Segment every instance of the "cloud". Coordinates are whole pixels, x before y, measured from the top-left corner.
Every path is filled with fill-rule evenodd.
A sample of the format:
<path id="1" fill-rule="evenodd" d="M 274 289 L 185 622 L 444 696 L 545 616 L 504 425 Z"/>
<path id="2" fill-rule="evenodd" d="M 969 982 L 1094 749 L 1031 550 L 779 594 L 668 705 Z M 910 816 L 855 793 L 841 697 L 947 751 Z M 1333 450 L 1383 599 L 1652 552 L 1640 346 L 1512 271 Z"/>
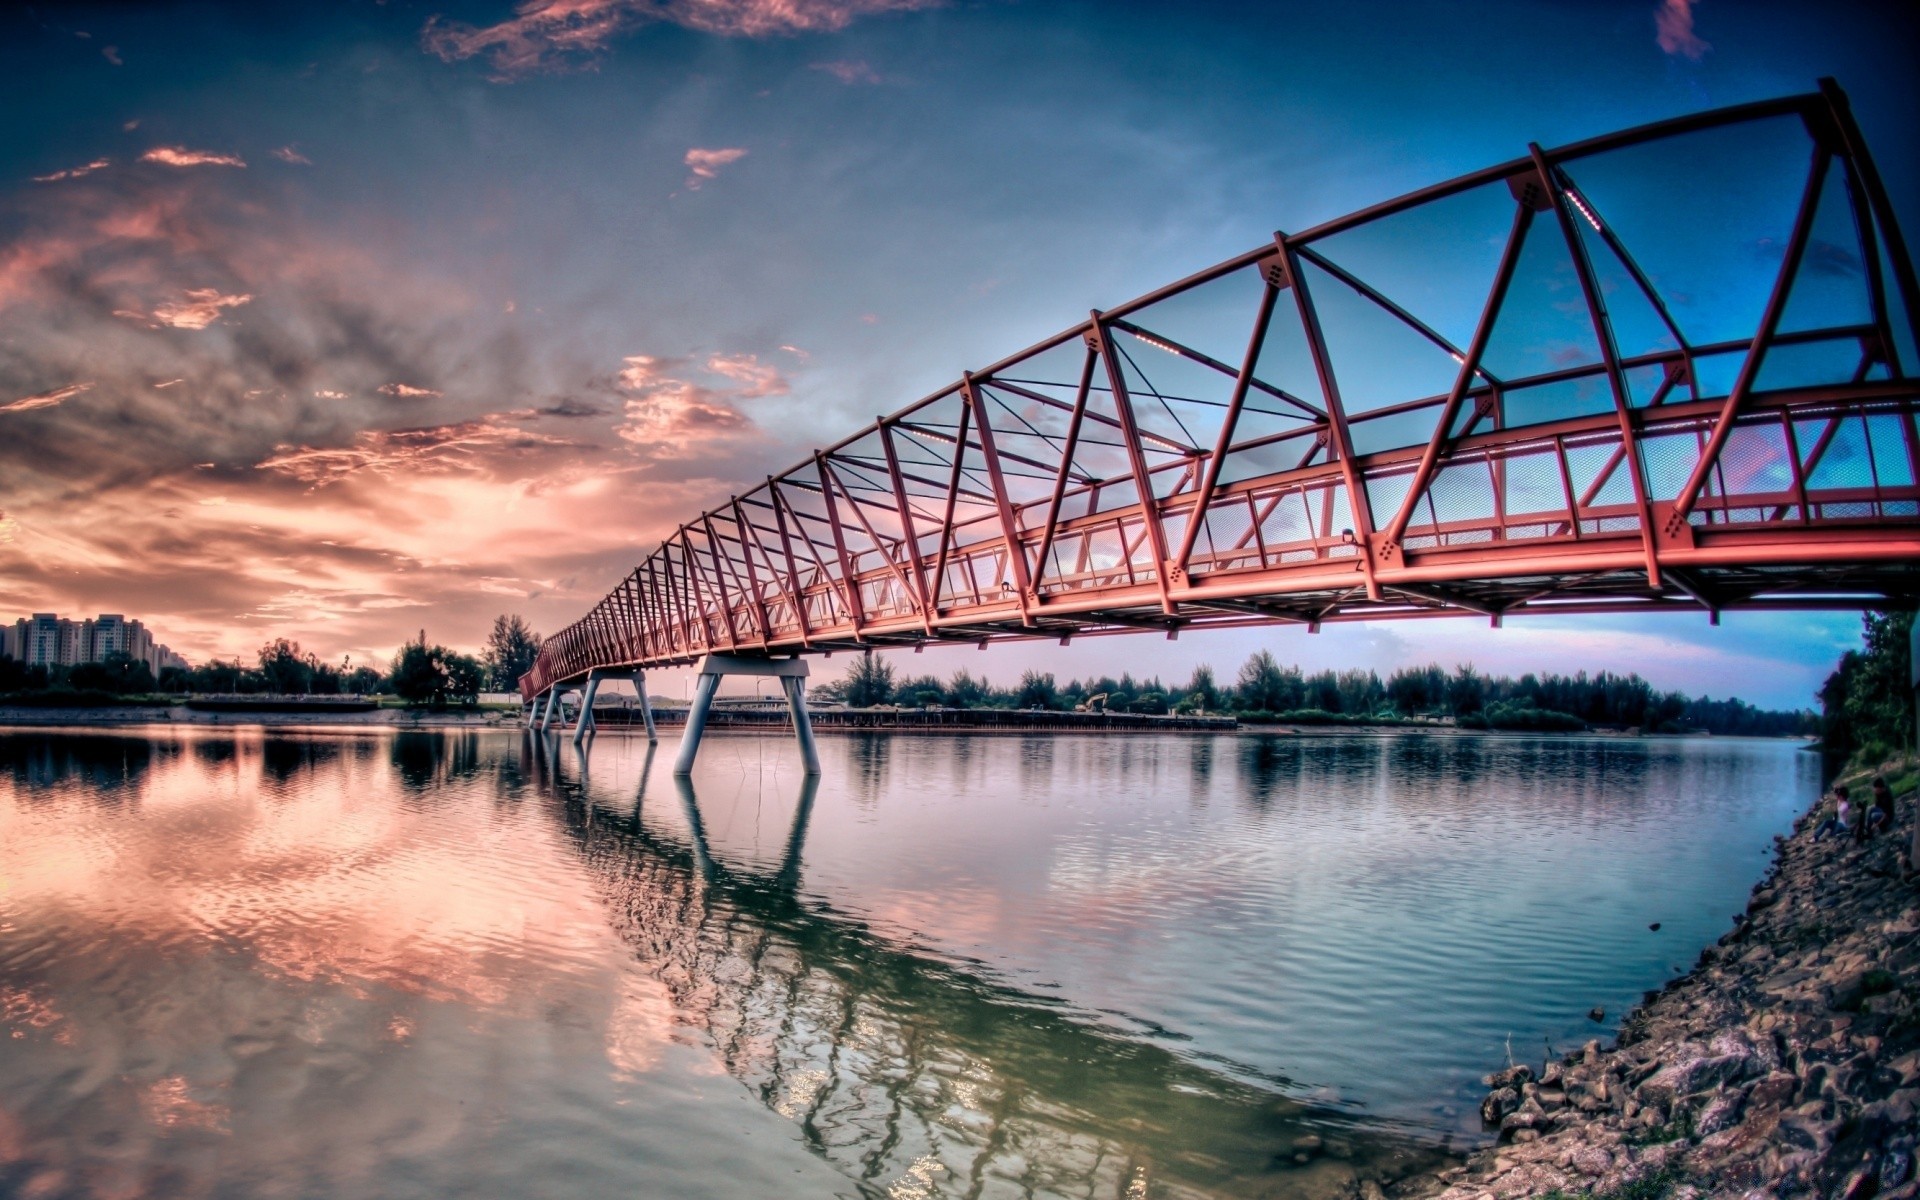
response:
<path id="1" fill-rule="evenodd" d="M 881 84 L 884 80 L 865 60 L 835 60 L 811 63 L 810 68 L 830 74 L 841 83 L 849 86 Z"/>
<path id="2" fill-rule="evenodd" d="M 1696 0 L 1662 0 L 1654 15 L 1658 46 L 1668 55 L 1681 57 L 1697 62 L 1711 49 L 1711 45 L 1695 34 L 1693 8 Z"/>
<path id="3" fill-rule="evenodd" d="M 377 389 L 378 393 L 398 398 L 436 398 L 443 395 L 441 391 L 395 382 L 383 385 Z"/>
<path id="4" fill-rule="evenodd" d="M 522 0 L 511 18 L 489 26 L 477 26 L 436 15 L 428 20 L 421 33 L 424 49 L 450 63 L 484 55 L 496 81 L 509 81 L 533 74 L 591 67 L 616 37 L 650 24 L 666 22 L 716 35 L 754 38 L 837 31 L 863 16 L 933 7 L 939 0 Z"/>
<path id="5" fill-rule="evenodd" d="M 109 63 L 117 67 L 123 65 L 123 61 L 117 46 L 109 45 L 102 48 L 102 55 Z"/>
<path id="6" fill-rule="evenodd" d="M 618 437 L 634 445 L 652 448 L 656 454 L 674 454 L 693 443 L 741 433 L 752 428 L 752 422 L 729 403 L 729 392 L 708 388 L 668 374 L 675 364 L 646 354 L 626 357 L 616 382 L 619 389 L 630 394 L 624 405 L 624 420 L 614 429 Z"/>
<path id="7" fill-rule="evenodd" d="M 171 328 L 197 330 L 205 329 L 219 319 L 223 311 L 250 303 L 253 298 L 250 294 L 226 295 L 213 288 L 188 289 L 184 300 L 159 306 L 153 311 L 152 318 Z"/>
<path id="8" fill-rule="evenodd" d="M 797 357 L 803 363 L 810 361 L 811 356 L 810 352 L 791 344 L 782 344 L 778 348 Z"/>
<path id="9" fill-rule="evenodd" d="M 216 166 L 245 167 L 246 163 L 236 155 L 225 155 L 208 151 L 191 150 L 181 147 L 169 147 L 163 146 L 150 149 L 141 156 L 140 161 L 156 163 L 175 167 Z"/>
<path id="10" fill-rule="evenodd" d="M 685 185 L 690 190 L 698 190 L 704 181 L 716 179 L 720 168 L 746 157 L 748 151 L 743 148 L 726 148 L 714 149 L 692 148 L 687 151 L 683 162 L 691 169 Z"/>
<path id="11" fill-rule="evenodd" d="M 312 165 L 312 161 L 296 149 L 294 145 L 290 144 L 270 151 L 273 157 L 292 165 Z"/>
<path id="12" fill-rule="evenodd" d="M 345 400 L 350 398 L 350 393 L 328 389 L 317 389 L 313 394 L 317 399 L 330 400 Z"/>
<path id="13" fill-rule="evenodd" d="M 39 394 L 28 396 L 0 406 L 0 413 L 22 412 L 37 409 L 57 406 L 73 396 L 89 390 L 94 386 L 89 381 L 69 385 Z"/>
<path id="14" fill-rule="evenodd" d="M 733 380 L 746 386 L 736 394 L 742 398 L 756 398 L 787 394 L 790 390 L 788 382 L 775 367 L 759 363 L 756 355 L 714 355 L 707 360 L 706 370 Z"/>
<path id="15" fill-rule="evenodd" d="M 273 456 L 257 464 L 256 469 L 282 473 L 317 488 L 327 486 L 363 470 L 386 475 L 406 468 L 431 472 L 480 471 L 499 453 L 569 445 L 567 440 L 522 429 L 499 414 L 489 414 L 478 419 L 431 427 L 391 431 L 368 430 L 357 434 L 351 445 L 343 448 L 283 447 Z"/>
<path id="16" fill-rule="evenodd" d="M 81 166 L 54 172 L 48 175 L 31 177 L 34 183 L 48 183 L 81 178 L 93 172 L 104 169 L 111 165 L 110 160 L 106 158 L 99 158 Z"/>

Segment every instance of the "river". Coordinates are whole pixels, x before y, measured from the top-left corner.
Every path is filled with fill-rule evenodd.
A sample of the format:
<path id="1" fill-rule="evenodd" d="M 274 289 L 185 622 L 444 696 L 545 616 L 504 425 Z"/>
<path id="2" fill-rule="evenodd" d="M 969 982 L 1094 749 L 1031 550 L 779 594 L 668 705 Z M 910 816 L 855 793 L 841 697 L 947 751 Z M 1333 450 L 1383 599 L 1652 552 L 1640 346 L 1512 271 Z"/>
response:
<path id="1" fill-rule="evenodd" d="M 1819 760 L 1784 741 L 1393 735 L 825 736 L 818 786 L 801 776 L 788 738 L 711 735 L 691 782 L 670 776 L 674 743 L 602 736 L 590 755 L 516 731 L 394 733 L 168 729 L 0 731 L 0 1194 L 67 1196 L 932 1197 L 936 1196 L 1337 1197 L 1361 1176 L 1393 1175 L 1478 1141 L 1477 1076 L 1597 1037 L 1725 930 L 1779 834 L 1818 790 Z"/>

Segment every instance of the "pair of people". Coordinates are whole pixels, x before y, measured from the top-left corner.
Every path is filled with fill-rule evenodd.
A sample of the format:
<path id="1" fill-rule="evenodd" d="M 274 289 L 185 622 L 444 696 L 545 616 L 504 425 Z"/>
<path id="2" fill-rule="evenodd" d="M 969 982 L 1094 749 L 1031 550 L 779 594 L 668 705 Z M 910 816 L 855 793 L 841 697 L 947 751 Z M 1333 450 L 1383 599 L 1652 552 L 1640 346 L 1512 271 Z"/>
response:
<path id="1" fill-rule="evenodd" d="M 1895 800 L 1890 788 L 1883 776 L 1876 776 L 1871 783 L 1872 799 L 1856 813 L 1852 804 L 1850 789 L 1842 784 L 1833 790 L 1834 801 L 1831 809 L 1814 831 L 1813 840 L 1817 842 L 1830 835 L 1844 837 L 1850 833 L 1857 843 L 1867 841 L 1883 829 L 1891 829 L 1895 816 Z"/>

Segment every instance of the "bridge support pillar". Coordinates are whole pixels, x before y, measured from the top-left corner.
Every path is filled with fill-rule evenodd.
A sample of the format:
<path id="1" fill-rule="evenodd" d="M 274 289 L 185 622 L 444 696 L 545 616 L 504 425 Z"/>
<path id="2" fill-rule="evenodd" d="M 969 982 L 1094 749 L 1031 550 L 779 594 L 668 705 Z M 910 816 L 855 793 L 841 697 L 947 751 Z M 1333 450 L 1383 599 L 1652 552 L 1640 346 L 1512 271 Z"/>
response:
<path id="1" fill-rule="evenodd" d="M 588 732 L 594 728 L 593 706 L 603 677 L 597 670 L 589 673 L 580 708 L 576 716 L 575 726 L 572 740 L 575 746 L 580 746 Z"/>
<path id="2" fill-rule="evenodd" d="M 805 771 L 811 776 L 821 773 L 817 749 L 805 704 L 805 681 L 809 673 L 805 660 L 798 657 L 779 659 L 714 654 L 706 656 L 699 669 L 696 689 L 675 767 L 675 774 L 683 776 L 691 772 L 719 681 L 725 674 L 778 678 L 787 698 Z"/>
<path id="3" fill-rule="evenodd" d="M 601 683 L 616 680 L 625 680 L 633 684 L 637 692 L 649 742 L 657 742 L 657 728 L 645 685 L 644 673 L 641 669 L 597 668 L 589 672 L 581 708 L 576 720 L 573 740 L 576 745 L 581 744 L 588 733 L 597 731 L 597 724 L 593 715 L 593 706 Z"/>
<path id="4" fill-rule="evenodd" d="M 557 685 L 550 688 L 546 694 L 544 711 L 539 723 L 539 729 L 543 734 L 549 730 L 559 702 L 560 689 Z"/>

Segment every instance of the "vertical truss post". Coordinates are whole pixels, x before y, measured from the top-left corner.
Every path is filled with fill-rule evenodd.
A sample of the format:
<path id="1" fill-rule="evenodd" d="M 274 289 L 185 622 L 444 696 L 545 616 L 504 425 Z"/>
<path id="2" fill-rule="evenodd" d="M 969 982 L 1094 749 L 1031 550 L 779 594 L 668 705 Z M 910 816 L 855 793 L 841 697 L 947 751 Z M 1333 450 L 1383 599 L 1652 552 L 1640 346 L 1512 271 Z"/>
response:
<path id="1" fill-rule="evenodd" d="M 1058 523 L 1066 486 L 1072 472 L 1075 451 L 1083 424 L 1096 360 L 1096 353 L 1090 346 L 1083 357 L 1083 365 L 1061 453 L 1061 460 L 1050 498 L 1040 546 L 1033 565 L 1036 594 L 1039 582 L 1045 576 L 1047 562 L 1056 539 Z"/>
<path id="2" fill-rule="evenodd" d="M 1712 431 L 1687 482 L 1674 501 L 1669 522 L 1669 535 L 1687 523 L 1687 518 L 1747 402 L 1784 312 L 1807 246 L 1832 155 L 1823 147 L 1816 149 L 1800 205 L 1771 294 L 1735 382 L 1714 423 Z"/>
<path id="3" fill-rule="evenodd" d="M 1530 143 L 1529 150 L 1540 185 L 1550 199 L 1579 281 L 1596 340 L 1602 356 L 1618 422 L 1641 527 L 1644 567 L 1651 587 L 1659 589 L 1662 585 L 1657 552 L 1656 531 L 1640 452 L 1639 433 L 1602 295 L 1566 198 L 1555 176 L 1555 170 L 1537 143 Z"/>
<path id="4" fill-rule="evenodd" d="M 842 594 L 856 640 L 863 640 L 864 606 L 859 590 L 859 582 L 845 544 L 845 539 L 833 494 L 824 455 L 816 453 L 814 457 L 829 527 L 842 573 Z"/>
<path id="5" fill-rule="evenodd" d="M 1285 234 L 1276 232 L 1275 239 L 1284 258 L 1299 316 L 1326 404 L 1331 442 L 1338 459 L 1349 498 L 1349 512 L 1354 524 L 1368 599 L 1379 601 L 1382 595 L 1375 576 L 1374 553 L 1375 530 L 1369 495 L 1354 458 L 1344 404 L 1310 289 L 1299 269 L 1298 257 Z M 1330 498 L 1323 498 L 1323 504 L 1330 510 Z"/>
<path id="6" fill-rule="evenodd" d="M 761 632 L 761 641 L 763 649 L 770 645 L 772 636 L 770 617 L 765 600 L 764 588 L 759 580 L 754 562 L 753 549 L 759 548 L 765 558 L 765 550 L 746 518 L 740 501 L 736 496 L 731 505 L 739 534 L 742 554 L 745 564 L 748 586 L 751 593 Z"/>
<path id="7" fill-rule="evenodd" d="M 947 561 L 955 538 L 954 522 L 960 485 L 963 478 L 964 457 L 969 433 L 968 429 L 972 408 L 964 398 L 956 425 L 957 434 L 949 488 L 942 523 L 934 577 L 936 604 L 940 589 L 944 584 Z"/>
<path id="8" fill-rule="evenodd" d="M 1534 206 L 1517 198 L 1513 221 L 1489 294 L 1473 336 L 1460 365 L 1457 376 L 1408 489 L 1394 517 L 1383 532 L 1378 552 L 1383 559 L 1394 556 L 1415 509 L 1437 470 L 1441 455 L 1450 452 L 1455 439 L 1451 432 L 1464 399 L 1474 380 L 1499 317 L 1533 218 Z"/>
<path id="9" fill-rule="evenodd" d="M 1279 291 L 1288 284 L 1285 260 L 1278 254 L 1263 264 L 1263 290 L 1241 367 L 1236 377 L 1213 451 L 1199 481 L 1193 508 L 1172 568 L 1180 584 L 1185 585 L 1192 553 L 1202 527 L 1249 391 Z"/>
<path id="10" fill-rule="evenodd" d="M 891 426 L 884 417 L 876 418 L 876 424 L 888 469 L 890 483 L 901 521 L 924 629 L 928 634 L 932 633 L 933 602 L 928 589 L 924 563 L 904 481 L 893 440 Z"/>
<path id="11" fill-rule="evenodd" d="M 1031 605 L 1036 598 L 1029 577 L 1024 547 L 1020 540 L 1014 515 L 1006 488 L 991 424 L 978 386 L 970 372 L 963 375 L 962 395 L 973 411 L 975 424 L 993 493 L 1023 624 L 1032 626 Z"/>
<path id="12" fill-rule="evenodd" d="M 1170 565 L 1164 530 L 1144 454 L 1142 439 L 1136 424 L 1125 379 L 1100 312 L 1093 309 L 1089 319 L 1089 343 L 1100 355 L 1105 370 L 1136 490 L 1149 547 L 1155 561 L 1155 575 L 1164 614 L 1171 616 L 1178 611 L 1171 598 Z"/>
<path id="13" fill-rule="evenodd" d="M 767 485 L 786 564 L 789 595 L 795 609 L 796 620 L 803 646 L 811 646 L 811 627 L 806 610 L 805 593 L 797 558 L 794 553 L 785 513 L 785 501 L 771 475 Z"/>
<path id="14" fill-rule="evenodd" d="M 727 628 L 730 645 L 737 647 L 739 643 L 739 633 L 734 614 L 734 606 L 726 584 L 726 575 L 731 571 L 731 564 L 724 553 L 712 523 L 710 515 L 703 515 L 701 521 L 707 540 L 707 551 L 718 596 L 718 601 Z"/>
<path id="15" fill-rule="evenodd" d="M 1826 77 L 1819 80 L 1819 86 L 1839 131 L 1846 154 L 1858 175 L 1878 224 L 1905 309 L 1910 332 L 1916 343 L 1920 345 L 1920 281 L 1893 207 L 1872 157 L 1852 113 L 1849 99 L 1833 78 Z"/>

